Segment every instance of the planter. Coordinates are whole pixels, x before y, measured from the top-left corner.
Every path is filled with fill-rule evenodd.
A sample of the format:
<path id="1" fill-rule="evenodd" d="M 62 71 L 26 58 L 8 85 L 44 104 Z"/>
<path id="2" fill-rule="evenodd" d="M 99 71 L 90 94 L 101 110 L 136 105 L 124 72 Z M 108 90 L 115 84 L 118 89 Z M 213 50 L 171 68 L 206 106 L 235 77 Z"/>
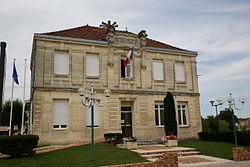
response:
<path id="1" fill-rule="evenodd" d="M 134 150 L 137 149 L 137 142 L 133 141 L 127 141 L 123 144 L 125 144 L 125 148 L 130 150 Z"/>
<path id="2" fill-rule="evenodd" d="M 117 144 L 115 145 L 119 148 L 125 148 L 125 144 L 123 143 L 119 144 Z"/>
<path id="3" fill-rule="evenodd" d="M 132 142 L 129 141 L 125 142 L 121 144 L 119 144 L 115 145 L 119 148 L 125 148 L 130 150 L 134 150 L 137 149 L 137 142 Z"/>
<path id="4" fill-rule="evenodd" d="M 178 145 L 178 140 L 168 140 L 165 144 L 165 146 L 170 147 L 177 147 Z"/>

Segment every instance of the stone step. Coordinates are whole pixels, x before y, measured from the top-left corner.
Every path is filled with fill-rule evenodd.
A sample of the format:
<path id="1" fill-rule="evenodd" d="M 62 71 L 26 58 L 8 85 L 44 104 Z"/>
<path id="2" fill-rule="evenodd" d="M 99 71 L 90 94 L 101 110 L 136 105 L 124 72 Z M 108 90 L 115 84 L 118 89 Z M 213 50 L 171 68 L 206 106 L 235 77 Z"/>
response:
<path id="1" fill-rule="evenodd" d="M 159 143 L 153 142 L 137 142 L 138 145 L 155 145 Z"/>
<path id="2" fill-rule="evenodd" d="M 140 155 L 145 155 L 156 154 L 160 154 L 170 151 L 176 151 L 177 153 L 186 152 L 192 152 L 197 151 L 195 149 L 191 148 L 190 149 L 180 150 L 166 150 L 158 151 L 160 150 L 153 151 L 149 151 L 140 153 Z"/>
<path id="3" fill-rule="evenodd" d="M 186 156 L 199 155 L 202 153 L 198 151 L 190 151 L 188 152 L 178 152 L 178 157 Z"/>
<path id="4" fill-rule="evenodd" d="M 152 162 L 154 162 L 158 160 L 158 157 L 157 159 L 153 158 L 149 158 L 151 159 L 146 159 Z"/>
<path id="5" fill-rule="evenodd" d="M 152 153 L 148 154 L 141 154 L 142 157 L 146 159 L 154 159 L 158 158 L 164 154 L 162 153 Z M 191 151 L 187 152 L 178 152 L 178 157 L 189 156 L 195 155 L 199 155 L 202 154 L 198 151 Z"/>
<path id="6" fill-rule="evenodd" d="M 141 157 L 143 157 L 145 159 L 157 159 L 164 154 L 149 154 L 147 155 L 141 155 Z"/>
<path id="7" fill-rule="evenodd" d="M 150 161 L 155 161 L 159 158 L 165 153 L 163 152 L 168 152 L 165 150 L 163 151 L 154 151 L 142 153 L 140 153 L 141 157 Z M 192 156 L 196 155 L 200 155 L 201 153 L 198 151 L 194 149 L 188 149 L 184 150 L 177 150 L 178 156 L 179 157 Z"/>
<path id="8" fill-rule="evenodd" d="M 140 145 L 150 145 L 159 144 L 157 142 L 153 142 L 153 141 L 145 138 L 137 137 L 136 136 L 137 142 L 137 144 Z"/>

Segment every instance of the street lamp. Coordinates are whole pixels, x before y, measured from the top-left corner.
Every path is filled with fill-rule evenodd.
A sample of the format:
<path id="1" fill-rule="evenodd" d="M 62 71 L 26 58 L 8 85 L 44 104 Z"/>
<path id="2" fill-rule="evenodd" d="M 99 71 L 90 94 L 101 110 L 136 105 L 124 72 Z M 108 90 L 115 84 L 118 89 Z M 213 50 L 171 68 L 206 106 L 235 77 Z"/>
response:
<path id="1" fill-rule="evenodd" d="M 91 84 L 91 88 L 89 89 L 79 88 L 78 90 L 79 96 L 80 94 L 82 104 L 86 107 L 89 108 L 91 108 L 91 157 L 93 162 L 94 160 L 94 104 L 99 105 L 97 106 L 103 107 L 108 104 L 108 98 L 110 97 L 111 91 L 109 89 L 105 89 L 104 93 L 105 95 L 105 100 L 106 100 L 104 104 L 100 104 L 97 99 L 96 96 L 97 94 L 95 90 L 94 92 L 93 84 Z"/>
<path id="2" fill-rule="evenodd" d="M 231 111 L 232 117 L 233 128 L 235 141 L 235 146 L 238 146 L 237 136 L 235 124 L 234 113 L 233 109 L 239 110 L 239 111 L 243 109 L 244 108 L 239 109 L 241 108 L 236 107 L 235 103 L 235 99 L 233 98 L 231 93 L 230 92 L 228 98 L 227 96 L 227 101 L 229 104 L 229 110 Z M 245 102 L 246 102 L 247 98 L 244 96 L 240 96 L 238 100 L 242 103 L 242 107 L 243 107 Z"/>
<path id="3" fill-rule="evenodd" d="M 216 112 L 216 129 L 217 131 L 219 126 L 218 117 L 218 109 L 217 108 L 218 106 L 223 104 L 224 103 L 224 99 L 222 98 L 217 98 L 214 102 L 214 100 L 209 101 L 213 107 L 214 106 L 215 106 Z"/>
<path id="4" fill-rule="evenodd" d="M 214 100 L 209 101 L 213 107 L 214 105 L 216 109 L 216 116 L 218 116 L 218 113 L 217 106 L 222 105 L 224 103 L 224 99 L 223 98 L 219 98 L 214 101 Z"/>

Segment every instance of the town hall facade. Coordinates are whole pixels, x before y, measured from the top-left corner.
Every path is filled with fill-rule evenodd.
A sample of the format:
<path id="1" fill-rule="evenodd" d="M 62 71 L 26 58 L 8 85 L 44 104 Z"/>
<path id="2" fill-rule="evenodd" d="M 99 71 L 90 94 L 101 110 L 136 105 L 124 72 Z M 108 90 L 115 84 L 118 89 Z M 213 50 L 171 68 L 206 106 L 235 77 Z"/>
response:
<path id="1" fill-rule="evenodd" d="M 46 33 L 34 34 L 31 62 L 31 76 L 32 80 L 31 89 L 31 106 L 29 128 L 30 133 L 39 135 L 39 143 L 67 143 L 89 141 L 91 137 L 90 120 L 90 110 L 82 105 L 78 90 L 80 88 L 90 88 L 92 83 L 97 93 L 97 98 L 100 103 L 105 102 L 103 90 L 108 89 L 112 91 L 108 104 L 104 107 L 95 106 L 95 140 L 103 140 L 104 133 L 122 133 L 128 137 L 139 137 L 159 141 L 164 134 L 163 115 L 163 100 L 167 92 L 171 92 L 174 96 L 179 139 L 198 138 L 197 133 L 201 131 L 201 121 L 198 84 L 196 59 L 197 52 L 182 49 L 147 38 L 146 31 L 142 30 L 137 34 L 126 31 L 116 30 L 114 26 L 109 23 L 102 28 L 87 25 L 80 27 L 64 30 Z M 131 48 L 133 48 L 133 57 L 125 69 L 123 64 L 124 60 Z"/>

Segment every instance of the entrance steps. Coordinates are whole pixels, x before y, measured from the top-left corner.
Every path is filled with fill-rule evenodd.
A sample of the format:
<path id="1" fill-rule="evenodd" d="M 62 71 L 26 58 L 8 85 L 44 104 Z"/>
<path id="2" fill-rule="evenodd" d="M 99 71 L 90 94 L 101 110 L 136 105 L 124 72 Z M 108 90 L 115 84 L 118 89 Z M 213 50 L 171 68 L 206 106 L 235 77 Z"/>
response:
<path id="1" fill-rule="evenodd" d="M 148 151 L 145 145 L 145 151 L 144 149 L 132 150 L 138 153 L 144 158 L 151 161 L 155 161 L 160 157 L 166 152 L 173 152 L 171 151 L 177 152 L 179 158 L 180 157 L 189 156 L 200 155 L 201 153 L 195 149 L 193 148 L 175 147 L 166 147 L 161 145 L 161 148 L 160 147 L 160 145 L 153 145 L 155 146 L 150 146 L 153 148 L 158 146 L 161 149 L 149 150 Z M 148 147 L 150 147 L 149 145 Z"/>
<path id="2" fill-rule="evenodd" d="M 137 140 L 137 144 L 140 145 L 152 145 L 159 144 L 157 142 L 153 142 L 153 141 L 148 139 L 139 137 L 135 137 Z"/>

